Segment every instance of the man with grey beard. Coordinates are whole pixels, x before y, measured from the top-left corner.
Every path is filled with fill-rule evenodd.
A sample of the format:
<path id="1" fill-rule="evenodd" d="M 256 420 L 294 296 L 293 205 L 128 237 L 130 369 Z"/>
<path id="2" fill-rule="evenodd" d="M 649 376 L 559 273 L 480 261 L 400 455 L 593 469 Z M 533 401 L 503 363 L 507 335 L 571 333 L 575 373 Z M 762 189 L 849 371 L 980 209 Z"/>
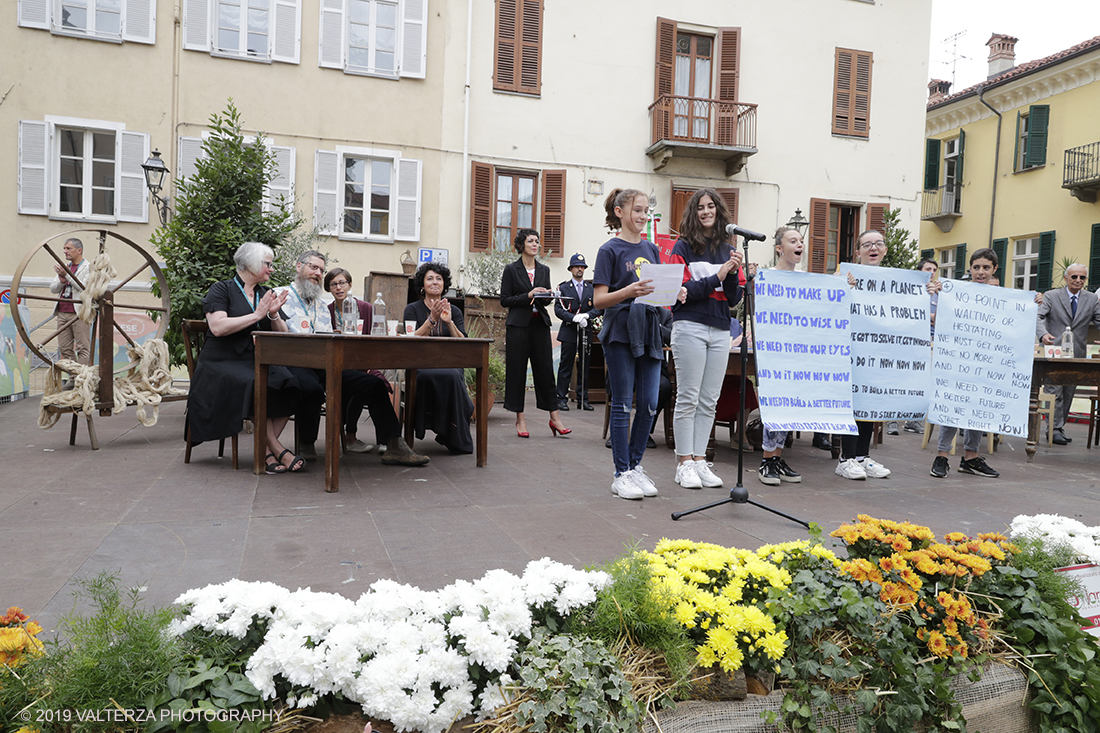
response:
<path id="1" fill-rule="evenodd" d="M 350 398 L 359 398 L 369 411 L 380 443 L 388 447 L 382 455 L 382 462 L 388 465 L 419 466 L 427 464 L 430 459 L 413 451 L 401 436 L 401 426 L 389 398 L 388 388 L 383 379 L 368 373 L 356 370 L 345 370 L 342 374 L 342 392 L 345 402 Z M 289 331 L 296 333 L 333 333 L 332 320 L 328 304 L 332 298 L 324 290 L 322 284 L 327 262 L 323 254 L 315 250 L 308 250 L 299 256 L 296 265 L 296 277 L 292 284 L 283 288 L 277 288 L 276 292 L 287 291 L 287 299 L 283 307 Z M 320 397 L 315 403 L 303 404 L 296 416 L 300 453 L 307 461 L 317 461 L 316 444 L 319 433 L 321 407 L 324 402 L 325 371 L 298 367 L 289 367 L 309 396 L 319 391 Z"/>

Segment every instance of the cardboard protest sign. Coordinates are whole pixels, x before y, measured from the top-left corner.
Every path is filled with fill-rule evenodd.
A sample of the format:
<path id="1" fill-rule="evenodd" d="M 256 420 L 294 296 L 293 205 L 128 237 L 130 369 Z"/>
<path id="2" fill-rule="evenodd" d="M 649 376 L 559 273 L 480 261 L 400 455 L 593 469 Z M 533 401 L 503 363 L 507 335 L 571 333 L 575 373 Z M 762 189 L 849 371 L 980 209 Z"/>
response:
<path id="1" fill-rule="evenodd" d="M 924 420 L 931 393 L 931 324 L 930 297 L 926 288 L 931 276 L 927 272 L 850 264 L 840 266 L 840 277 L 847 284 L 849 271 L 856 280 L 850 291 L 850 309 L 852 348 L 853 412 L 857 420 Z"/>
<path id="2" fill-rule="evenodd" d="M 937 424 L 1023 437 L 1027 434 L 1027 427 L 1037 309 L 1034 293 L 947 279 L 939 296 L 932 368 L 933 396 L 927 420 Z"/>
<path id="3" fill-rule="evenodd" d="M 760 272 L 755 279 L 756 368 L 762 421 L 768 429 L 779 431 L 799 430 L 849 434 L 857 432 L 852 410 L 852 388 L 850 378 L 849 287 L 835 276 L 768 269 Z"/>

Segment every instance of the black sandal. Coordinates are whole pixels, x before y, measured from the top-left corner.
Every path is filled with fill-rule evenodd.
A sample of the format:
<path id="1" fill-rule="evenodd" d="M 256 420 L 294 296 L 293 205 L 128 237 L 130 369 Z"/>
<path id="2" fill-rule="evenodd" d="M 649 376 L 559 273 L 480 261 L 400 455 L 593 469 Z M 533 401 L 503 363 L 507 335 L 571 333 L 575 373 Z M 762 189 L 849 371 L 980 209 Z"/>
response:
<path id="1" fill-rule="evenodd" d="M 287 453 L 291 453 L 290 449 L 285 449 L 279 454 L 278 459 L 280 465 L 284 465 L 285 469 L 290 472 L 297 472 L 301 471 L 305 464 L 305 458 L 295 454 L 289 467 L 281 463 L 282 459 Z"/>
<path id="2" fill-rule="evenodd" d="M 265 473 L 271 475 L 287 473 L 287 467 L 280 462 L 279 461 L 274 454 L 269 452 L 266 456 L 271 460 L 265 464 Z"/>

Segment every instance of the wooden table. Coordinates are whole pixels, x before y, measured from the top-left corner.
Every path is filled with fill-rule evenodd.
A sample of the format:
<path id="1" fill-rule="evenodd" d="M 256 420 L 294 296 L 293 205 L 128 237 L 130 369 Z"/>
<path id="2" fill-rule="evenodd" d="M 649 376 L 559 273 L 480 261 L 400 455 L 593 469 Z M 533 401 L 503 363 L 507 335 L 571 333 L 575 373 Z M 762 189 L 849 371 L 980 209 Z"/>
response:
<path id="1" fill-rule="evenodd" d="M 325 488 L 326 492 L 337 492 L 339 487 L 339 463 L 341 439 L 342 373 L 345 369 L 406 369 L 405 439 L 413 445 L 413 417 L 416 394 L 416 370 L 422 368 L 475 368 L 477 373 L 477 393 L 475 401 L 476 436 L 476 466 L 481 467 L 487 463 L 488 362 L 491 339 L 402 336 L 356 336 L 340 334 L 299 334 L 256 331 L 255 336 L 255 389 L 254 474 L 263 474 L 266 451 L 266 406 L 269 364 L 324 369 L 326 373 Z"/>
<path id="2" fill-rule="evenodd" d="M 1075 385 L 1100 386 L 1100 359 L 1036 358 L 1033 363 L 1029 409 L 1029 427 L 1025 451 L 1028 463 L 1032 462 L 1036 452 L 1039 431 L 1038 394 L 1043 385 Z"/>

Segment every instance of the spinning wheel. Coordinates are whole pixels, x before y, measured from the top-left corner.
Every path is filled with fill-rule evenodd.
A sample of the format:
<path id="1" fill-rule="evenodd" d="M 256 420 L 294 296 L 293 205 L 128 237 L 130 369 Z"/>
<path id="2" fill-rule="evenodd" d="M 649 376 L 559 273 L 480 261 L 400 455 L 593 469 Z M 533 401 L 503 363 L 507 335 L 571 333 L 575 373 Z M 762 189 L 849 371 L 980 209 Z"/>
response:
<path id="1" fill-rule="evenodd" d="M 114 332 L 118 332 L 131 347 L 139 348 L 120 322 L 120 317 L 130 313 L 160 312 L 155 337 L 162 340 L 167 330 L 170 308 L 167 281 L 160 268 L 150 255 L 134 242 L 112 231 L 100 229 L 77 229 L 48 238 L 27 253 L 15 272 L 11 287 L 15 294 L 31 301 L 74 304 L 79 311 L 81 300 L 20 292 L 23 276 L 36 255 L 41 260 L 49 260 L 49 270 L 56 264 L 68 270 L 67 262 L 60 257 L 53 247 L 83 232 L 94 232 L 98 237 L 98 254 L 86 253 L 93 264 L 87 278 L 95 286 L 95 280 L 103 281 L 105 273 L 96 270 L 94 260 L 107 253 L 108 238 L 116 239 L 137 253 L 145 263 L 125 277 L 90 292 L 97 315 L 91 329 L 91 346 L 92 366 L 99 375 L 93 406 L 90 391 L 83 404 L 68 400 L 61 404 L 47 404 L 47 397 L 53 399 L 61 395 L 51 393 L 49 386 L 43 401 L 43 412 L 55 416 L 45 425 L 40 417 L 40 427 L 50 427 L 61 413 L 73 413 L 70 444 L 75 444 L 78 412 L 86 417 L 92 448 L 98 450 L 98 444 L 91 413 L 96 410 L 104 417 L 113 414 L 115 403 L 115 373 L 126 373 L 138 364 L 132 360 L 116 370 L 114 366 Z M 160 288 L 160 305 L 139 305 L 116 302 L 116 295 L 124 286 L 148 269 Z M 13 307 L 11 314 L 18 333 L 29 349 L 43 362 L 52 366 L 60 366 L 47 346 L 61 334 L 62 329 L 56 329 L 43 338 L 33 338 L 18 309 Z M 154 405 L 166 400 L 186 399 L 171 388 L 169 376 L 167 385 L 170 393 L 156 396 Z M 80 282 L 75 275 L 68 275 L 83 290 L 88 290 L 89 282 Z M 119 399 L 131 400 L 123 390 Z M 69 368 L 65 370 L 79 377 Z"/>
<path id="2" fill-rule="evenodd" d="M 92 347 L 93 363 L 99 366 L 101 388 L 110 389 L 114 371 L 113 334 L 117 330 L 131 347 L 137 345 L 119 322 L 119 316 L 127 313 L 152 311 L 164 314 L 158 320 L 155 338 L 162 339 L 168 327 L 169 301 L 167 282 L 160 268 L 150 255 L 134 242 L 112 231 L 93 229 L 77 229 L 50 237 L 29 251 L 16 270 L 12 281 L 11 290 L 27 300 L 80 305 L 80 300 L 24 293 L 20 289 L 24 273 L 35 258 L 50 260 L 49 269 L 55 264 L 67 269 L 68 264 L 53 247 L 86 232 L 94 232 L 98 237 L 99 253 L 106 253 L 108 238 L 114 238 L 134 251 L 145 261 L 143 265 L 95 298 L 97 317 L 92 329 Z M 160 305 L 135 305 L 116 302 L 116 295 L 120 289 L 146 270 L 150 270 L 160 289 Z M 56 360 L 47 347 L 62 331 L 56 329 L 43 338 L 33 338 L 17 309 L 13 308 L 11 314 L 19 335 L 31 351 L 46 364 L 55 365 Z M 125 372 L 135 364 L 131 361 L 116 371 Z M 69 276 L 84 290 L 88 283 L 81 282 L 74 276 Z M 95 260 L 95 253 L 86 252 L 85 256 L 90 260 Z"/>

